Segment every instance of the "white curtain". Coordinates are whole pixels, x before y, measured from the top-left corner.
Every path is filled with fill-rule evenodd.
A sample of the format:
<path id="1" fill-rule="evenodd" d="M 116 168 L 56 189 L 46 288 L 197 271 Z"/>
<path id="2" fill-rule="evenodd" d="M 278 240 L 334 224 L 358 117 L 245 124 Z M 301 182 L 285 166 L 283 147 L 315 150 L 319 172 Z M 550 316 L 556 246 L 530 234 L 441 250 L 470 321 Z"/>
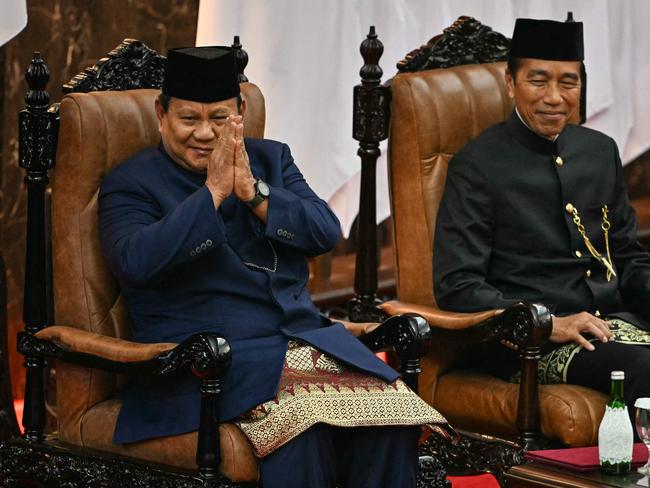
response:
<path id="1" fill-rule="evenodd" d="M 0 46 L 2 46 L 20 32 L 27 25 L 27 13 L 26 0 L 0 0 Z"/>
<path id="2" fill-rule="evenodd" d="M 626 163 L 650 147 L 650 97 L 644 87 L 650 78 L 650 0 L 547 0 L 340 0 L 201 0 L 196 45 L 229 45 L 237 34 L 250 57 L 246 75 L 263 90 L 267 105 L 267 137 L 288 143 L 300 168 L 310 184 L 320 196 L 328 201 L 341 220 L 343 232 L 347 235 L 358 208 L 360 160 L 356 155 L 357 143 L 352 138 L 352 87 L 360 82 L 359 69 L 363 63 L 358 48 L 373 24 L 385 48 L 380 64 L 384 71 L 384 80 L 396 74 L 395 64 L 409 51 L 424 43 L 462 15 L 470 15 L 510 38 L 517 17 L 545 18 L 563 21 L 570 9 L 575 19 L 584 22 L 586 62 L 588 77 L 588 126 L 610 134 L 617 142 Z M 377 169 L 378 222 L 390 215 L 384 150 Z"/>

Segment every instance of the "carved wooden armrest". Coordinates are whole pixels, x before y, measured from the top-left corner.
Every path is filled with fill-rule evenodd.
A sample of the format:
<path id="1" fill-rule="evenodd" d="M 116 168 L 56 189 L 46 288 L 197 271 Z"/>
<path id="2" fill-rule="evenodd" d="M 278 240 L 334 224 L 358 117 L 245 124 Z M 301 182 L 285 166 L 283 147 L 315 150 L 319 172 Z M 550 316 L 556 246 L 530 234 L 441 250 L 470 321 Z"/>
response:
<path id="1" fill-rule="evenodd" d="M 393 300 L 382 303 L 379 307 L 391 316 L 403 313 L 415 313 L 425 318 L 432 327 L 447 329 L 462 329 L 474 326 L 479 323 L 500 313 L 503 310 L 492 310 L 470 313 L 466 313 L 446 311 L 430 306 L 410 303 L 397 300 Z"/>
<path id="2" fill-rule="evenodd" d="M 49 341 L 67 351 L 77 353 L 83 353 L 100 357 L 114 362 L 134 362 L 147 361 L 176 347 L 178 343 L 155 343 L 151 344 L 139 343 L 103 335 L 97 333 L 66 326 L 52 326 L 45 328 L 34 334 L 36 338 Z"/>
<path id="3" fill-rule="evenodd" d="M 26 358 L 27 374 L 33 378 L 42 377 L 43 358 L 55 358 L 68 362 L 98 369 L 127 373 L 162 375 L 188 367 L 193 374 L 201 379 L 201 404 L 197 451 L 197 462 L 202 477 L 207 480 L 219 479 L 220 448 L 217 416 L 221 379 L 231 365 L 231 350 L 227 341 L 221 336 L 207 333 L 195 334 L 180 344 L 167 343 L 143 344 L 103 336 L 90 332 L 63 326 L 53 326 L 42 330 L 33 335 L 24 331 L 18 334 L 18 349 Z M 42 382 L 32 381 L 31 386 L 26 392 L 24 417 L 25 435 L 28 440 L 39 441 L 43 439 L 44 413 L 44 395 Z"/>
<path id="4" fill-rule="evenodd" d="M 224 373 L 230 365 L 231 359 L 230 346 L 224 338 L 213 334 L 195 334 L 180 344 L 172 343 L 155 343 L 151 344 L 139 343 L 106 336 L 92 332 L 65 326 L 53 326 L 42 329 L 34 335 L 24 332 L 18 333 L 18 351 L 25 356 L 41 358 L 54 358 L 72 363 L 105 370 L 128 373 L 164 374 L 188 366 L 196 376 L 203 377 L 206 370 L 217 371 L 218 376 Z"/>
<path id="5" fill-rule="evenodd" d="M 420 359 L 424 353 L 426 344 L 430 339 L 430 329 L 427 321 L 417 314 L 410 314 L 406 313 L 387 318 L 381 322 L 354 322 L 340 321 L 345 327 L 372 351 L 388 350 L 392 348 L 400 359 L 402 378 L 409 387 L 417 392 L 418 375 L 421 371 L 420 366 Z"/>
<path id="6" fill-rule="evenodd" d="M 433 307 L 397 301 L 390 301 L 380 305 L 381 309 L 390 314 L 408 312 L 417 313 L 428 321 L 432 329 L 432 336 L 466 344 L 487 342 L 500 339 L 507 346 L 517 350 L 528 347 L 541 347 L 547 340 L 551 332 L 551 319 L 549 310 L 544 305 L 520 302 L 504 310 L 498 309 L 472 313 L 463 313 L 446 311 Z"/>
<path id="7" fill-rule="evenodd" d="M 385 313 L 415 312 L 429 320 L 432 340 L 444 340 L 465 344 L 480 343 L 498 340 L 505 346 L 518 351 L 521 361 L 521 377 L 517 410 L 517 426 L 522 444 L 529 448 L 541 447 L 539 400 L 537 373 L 538 362 L 541 357 L 541 348 L 550 336 L 552 329 L 552 319 L 549 311 L 544 305 L 520 302 L 504 310 L 492 310 L 475 313 L 464 313 L 448 312 L 435 308 L 395 301 L 381 304 L 381 308 Z"/>

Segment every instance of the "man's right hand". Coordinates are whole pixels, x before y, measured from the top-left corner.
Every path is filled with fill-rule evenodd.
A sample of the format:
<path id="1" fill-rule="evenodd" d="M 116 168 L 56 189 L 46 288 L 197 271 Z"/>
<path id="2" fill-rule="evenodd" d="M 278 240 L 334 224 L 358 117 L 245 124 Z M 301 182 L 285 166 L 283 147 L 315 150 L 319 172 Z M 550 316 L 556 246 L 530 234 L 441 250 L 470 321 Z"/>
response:
<path id="1" fill-rule="evenodd" d="M 211 193 L 215 207 L 218 208 L 221 204 L 233 191 L 234 179 L 234 168 L 235 134 L 238 126 L 242 125 L 242 120 L 241 116 L 235 115 L 229 115 L 217 141 L 216 146 L 211 155 L 207 168 L 207 173 L 205 185 Z"/>
<path id="2" fill-rule="evenodd" d="M 556 343 L 566 343 L 572 341 L 581 345 L 590 352 L 596 348 L 580 333 L 586 332 L 591 334 L 596 337 L 602 342 L 607 342 L 612 339 L 612 334 L 608 323 L 597 317 L 586 312 L 582 312 L 577 314 L 561 317 L 553 317 L 552 330 L 550 341 Z"/>

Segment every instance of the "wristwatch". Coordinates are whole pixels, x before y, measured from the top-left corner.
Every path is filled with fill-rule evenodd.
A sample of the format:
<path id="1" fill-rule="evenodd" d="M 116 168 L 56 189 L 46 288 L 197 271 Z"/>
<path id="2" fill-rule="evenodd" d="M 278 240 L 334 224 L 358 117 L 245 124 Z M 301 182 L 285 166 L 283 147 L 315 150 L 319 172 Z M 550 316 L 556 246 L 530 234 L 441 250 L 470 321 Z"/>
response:
<path id="1" fill-rule="evenodd" d="M 255 192 L 255 196 L 250 200 L 244 203 L 251 209 L 253 209 L 267 199 L 270 193 L 270 189 L 267 183 L 260 178 L 256 178 L 254 184 Z"/>

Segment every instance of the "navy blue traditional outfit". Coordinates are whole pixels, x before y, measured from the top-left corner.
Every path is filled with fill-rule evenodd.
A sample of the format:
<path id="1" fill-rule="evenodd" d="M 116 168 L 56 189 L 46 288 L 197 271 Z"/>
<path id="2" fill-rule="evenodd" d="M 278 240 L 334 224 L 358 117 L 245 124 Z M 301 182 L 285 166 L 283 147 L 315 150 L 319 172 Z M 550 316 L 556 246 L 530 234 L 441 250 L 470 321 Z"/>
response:
<path id="1" fill-rule="evenodd" d="M 267 222 L 263 223 L 233 193 L 216 209 L 210 192 L 205 185 L 206 175 L 193 172 L 175 163 L 162 146 L 142 151 L 113 169 L 102 183 L 99 198 L 100 236 L 108 265 L 119 281 L 133 324 L 133 340 L 140 342 L 180 342 L 198 332 L 214 332 L 226 337 L 232 349 L 232 364 L 223 381 L 218 414 L 220 421 L 235 421 L 250 439 L 258 457 L 278 459 L 275 463 L 261 463 L 264 485 L 302 486 L 298 474 L 309 461 L 332 465 L 337 454 L 330 441 L 318 441 L 311 451 L 298 442 L 323 430 L 323 424 L 344 427 L 364 427 L 351 445 L 360 450 L 367 443 L 385 450 L 385 471 L 378 470 L 363 483 L 384 483 L 389 486 L 395 470 L 409 471 L 413 482 L 417 466 L 417 440 L 421 424 L 444 423 L 444 419 L 398 380 L 398 374 L 379 359 L 339 323 L 333 323 L 318 312 L 306 288 L 309 272 L 306 258 L 331 250 L 339 236 L 339 222 L 329 208 L 307 185 L 285 144 L 269 140 L 245 139 L 252 175 L 266 182 L 269 188 Z M 156 383 L 136 384 L 122 394 L 122 404 L 113 440 L 120 443 L 192 431 L 198 429 L 200 397 L 199 382 L 187 374 Z M 362 454 L 351 468 L 362 477 L 366 467 L 374 463 Z M 305 475 L 312 487 L 332 476 L 330 472 Z M 409 427 L 372 429 L 375 425 Z M 387 461 L 393 455 L 402 466 Z M 288 472 L 284 461 L 293 463 Z"/>

